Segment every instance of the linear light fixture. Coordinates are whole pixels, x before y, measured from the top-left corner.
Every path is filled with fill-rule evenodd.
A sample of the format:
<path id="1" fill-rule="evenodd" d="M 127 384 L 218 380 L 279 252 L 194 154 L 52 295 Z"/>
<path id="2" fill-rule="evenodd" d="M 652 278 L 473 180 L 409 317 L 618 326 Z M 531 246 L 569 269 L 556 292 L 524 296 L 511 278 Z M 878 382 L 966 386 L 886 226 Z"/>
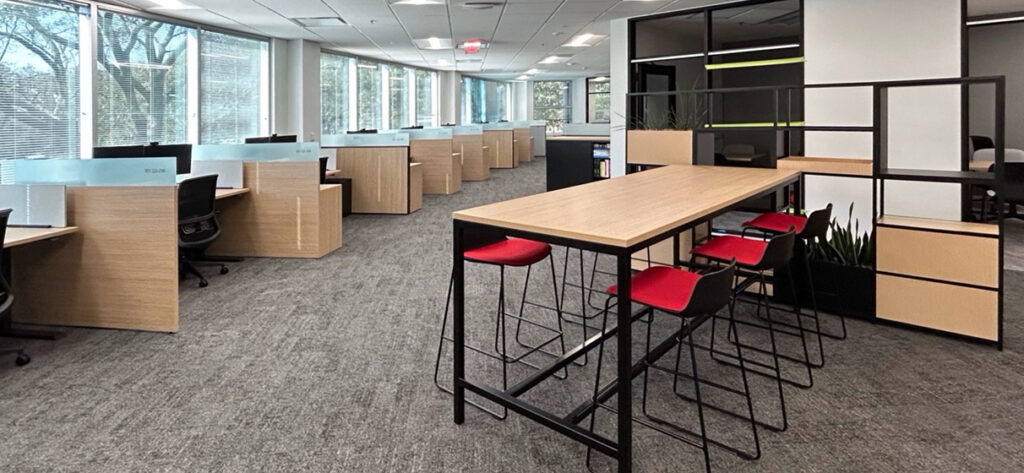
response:
<path id="1" fill-rule="evenodd" d="M 452 38 L 429 37 L 424 39 L 414 39 L 413 42 L 419 49 L 430 50 L 441 50 L 452 49 Z"/>
<path id="2" fill-rule="evenodd" d="M 704 53 L 692 53 L 690 54 L 675 55 L 669 56 L 664 56 L 647 58 L 635 59 L 631 60 L 631 63 L 639 63 L 652 62 L 673 60 L 684 59 L 697 58 L 704 57 Z"/>
<path id="3" fill-rule="evenodd" d="M 445 0 L 394 0 L 390 3 L 393 5 L 409 5 L 413 6 L 436 5 L 443 5 Z"/>
<path id="4" fill-rule="evenodd" d="M 570 58 L 563 56 L 552 55 L 545 58 L 540 61 L 539 60 L 539 64 L 554 64 L 558 63 L 563 62 Z"/>
<path id="5" fill-rule="evenodd" d="M 303 18 L 294 18 L 292 19 L 301 26 L 309 28 L 310 27 L 329 27 L 346 26 L 347 24 L 341 17 L 305 17 Z"/>
<path id="6" fill-rule="evenodd" d="M 993 18 L 989 19 L 977 20 L 971 20 L 966 22 L 966 26 L 977 26 L 995 24 L 1015 22 L 1019 22 L 1024 21 L 1024 16 L 1015 16 L 1013 17 Z"/>
<path id="7" fill-rule="evenodd" d="M 565 47 L 571 47 L 575 48 L 584 47 L 588 47 L 593 45 L 587 42 L 598 39 L 605 37 L 602 35 L 597 35 L 588 33 L 584 33 L 576 36 L 571 40 L 563 45 Z"/>
<path id="8" fill-rule="evenodd" d="M 799 63 L 805 62 L 805 58 L 801 56 L 802 57 L 797 57 L 777 59 L 749 61 L 715 64 L 706 64 L 705 66 L 706 70 L 715 70 L 741 68 L 758 67 L 781 65 Z"/>
<path id="9" fill-rule="evenodd" d="M 712 56 L 745 53 L 752 52 L 767 51 L 784 49 L 797 48 L 801 47 L 799 43 L 793 43 L 789 44 L 744 48 L 708 52 L 708 56 Z"/>
<path id="10" fill-rule="evenodd" d="M 153 10 L 187 10 L 200 9 L 200 7 L 184 3 L 179 0 L 152 0 L 156 5 L 148 9 Z"/>
<path id="11" fill-rule="evenodd" d="M 516 80 L 520 80 L 522 81 L 529 80 L 531 76 L 524 74 L 517 77 Z"/>

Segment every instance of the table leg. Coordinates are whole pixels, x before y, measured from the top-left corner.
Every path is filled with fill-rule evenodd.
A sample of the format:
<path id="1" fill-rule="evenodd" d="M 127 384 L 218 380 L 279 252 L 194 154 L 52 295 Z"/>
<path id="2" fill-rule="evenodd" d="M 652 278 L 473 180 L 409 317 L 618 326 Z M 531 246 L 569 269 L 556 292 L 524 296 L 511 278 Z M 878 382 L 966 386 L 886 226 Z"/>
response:
<path id="1" fill-rule="evenodd" d="M 617 256 L 618 299 L 617 304 L 617 336 L 618 343 L 617 347 L 618 413 L 617 421 L 618 437 L 617 441 L 619 455 L 618 473 L 628 473 L 632 471 L 632 394 L 631 390 L 632 384 L 632 358 L 631 347 L 632 343 L 631 320 L 631 253 L 627 251 L 622 251 Z"/>
<path id="2" fill-rule="evenodd" d="M 455 424 L 462 424 L 465 419 L 465 387 L 463 383 L 465 379 L 464 366 L 465 341 L 464 336 L 464 270 L 463 245 L 464 227 L 459 221 L 455 221 L 453 239 L 453 353 L 453 378 L 454 420 Z"/>

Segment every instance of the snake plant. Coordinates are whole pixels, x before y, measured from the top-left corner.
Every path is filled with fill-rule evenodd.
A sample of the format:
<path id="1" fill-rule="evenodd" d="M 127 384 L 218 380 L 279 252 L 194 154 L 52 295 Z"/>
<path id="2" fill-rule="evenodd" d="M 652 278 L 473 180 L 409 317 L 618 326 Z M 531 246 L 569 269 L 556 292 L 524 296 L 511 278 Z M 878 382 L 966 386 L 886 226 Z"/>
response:
<path id="1" fill-rule="evenodd" d="M 842 227 L 834 217 L 830 225 L 830 232 L 825 242 L 817 241 L 811 244 L 811 259 L 848 266 L 870 268 L 874 268 L 874 258 L 875 236 L 873 231 L 862 233 L 859 228 L 859 221 L 854 222 L 853 215 L 853 204 L 851 203 L 848 216 L 847 224 Z"/>

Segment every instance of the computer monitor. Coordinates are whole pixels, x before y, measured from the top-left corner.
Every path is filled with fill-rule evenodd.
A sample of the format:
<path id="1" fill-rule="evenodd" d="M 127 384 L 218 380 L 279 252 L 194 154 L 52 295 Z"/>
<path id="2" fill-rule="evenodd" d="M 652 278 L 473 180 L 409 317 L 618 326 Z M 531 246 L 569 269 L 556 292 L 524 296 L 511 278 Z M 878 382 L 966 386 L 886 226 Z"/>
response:
<path id="1" fill-rule="evenodd" d="M 298 141 L 297 135 L 282 135 L 272 134 L 274 135 L 263 137 L 252 137 L 244 139 L 246 144 L 259 143 L 293 143 Z"/>
<path id="2" fill-rule="evenodd" d="M 188 174 L 191 170 L 191 144 L 160 145 L 159 143 L 154 142 L 147 145 L 137 145 L 106 147 L 94 147 L 93 152 L 93 158 L 131 158 L 154 157 L 171 157 L 176 158 L 176 169 L 177 174 Z"/>
<path id="3" fill-rule="evenodd" d="M 359 129 L 361 130 L 351 131 L 347 131 L 347 134 L 377 134 L 379 130 L 375 129 Z"/>
<path id="4" fill-rule="evenodd" d="M 417 126 L 412 126 L 402 127 L 401 130 L 413 130 L 422 129 L 425 127 L 422 125 L 415 125 Z"/>

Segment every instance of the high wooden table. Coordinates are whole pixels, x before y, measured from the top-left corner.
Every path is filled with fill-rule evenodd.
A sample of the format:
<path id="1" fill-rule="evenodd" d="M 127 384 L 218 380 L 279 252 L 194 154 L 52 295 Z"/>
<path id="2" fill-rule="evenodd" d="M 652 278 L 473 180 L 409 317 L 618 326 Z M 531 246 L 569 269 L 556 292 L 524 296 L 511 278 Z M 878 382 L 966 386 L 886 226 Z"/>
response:
<path id="1" fill-rule="evenodd" d="M 453 338 L 454 422 L 459 425 L 465 421 L 465 391 L 473 392 L 616 459 L 619 473 L 630 472 L 632 463 L 632 378 L 643 372 L 644 362 L 657 360 L 674 346 L 675 334 L 657 346 L 634 366 L 632 358 L 631 305 L 631 256 L 634 252 L 669 238 L 678 238 L 679 233 L 730 209 L 747 199 L 768 194 L 783 186 L 796 184 L 800 175 L 798 170 L 672 165 L 625 176 L 455 212 L 453 216 L 454 243 Z M 572 349 L 552 363 L 504 391 L 468 381 L 465 371 L 465 281 L 463 252 L 469 241 L 480 242 L 503 235 L 527 238 L 614 255 L 617 260 L 618 306 L 618 325 Z M 617 379 L 599 393 L 597 403 L 617 395 L 617 439 L 609 439 L 577 425 L 598 408 L 593 401 L 586 401 L 567 416 L 552 413 L 519 398 L 526 392 L 613 336 L 617 336 Z"/>

